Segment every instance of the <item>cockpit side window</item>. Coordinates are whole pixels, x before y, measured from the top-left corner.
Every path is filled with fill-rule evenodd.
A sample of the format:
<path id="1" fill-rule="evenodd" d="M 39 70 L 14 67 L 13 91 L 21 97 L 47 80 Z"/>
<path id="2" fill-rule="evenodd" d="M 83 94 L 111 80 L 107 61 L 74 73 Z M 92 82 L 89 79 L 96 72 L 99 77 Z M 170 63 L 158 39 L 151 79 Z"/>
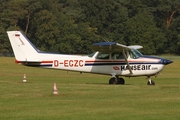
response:
<path id="1" fill-rule="evenodd" d="M 112 53 L 112 59 L 124 59 L 123 53 L 121 52 L 117 52 L 119 53 Z"/>
<path id="2" fill-rule="evenodd" d="M 109 53 L 99 53 L 96 58 L 99 59 L 109 59 Z"/>

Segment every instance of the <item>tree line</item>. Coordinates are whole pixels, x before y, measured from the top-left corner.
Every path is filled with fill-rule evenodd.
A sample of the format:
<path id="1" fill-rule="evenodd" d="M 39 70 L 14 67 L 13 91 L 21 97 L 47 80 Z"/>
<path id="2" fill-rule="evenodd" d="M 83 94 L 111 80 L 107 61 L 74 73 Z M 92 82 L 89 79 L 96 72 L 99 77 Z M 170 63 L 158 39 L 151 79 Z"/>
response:
<path id="1" fill-rule="evenodd" d="M 45 51 L 69 54 L 88 54 L 92 52 L 92 44 L 97 42 L 108 41 L 116 42 L 127 45 L 143 45 L 142 53 L 147 54 L 180 54 L 180 0 L 0 0 L 0 54 L 5 55 L 12 52 L 6 31 L 15 30 L 22 30 L 32 42 L 39 50 Z"/>

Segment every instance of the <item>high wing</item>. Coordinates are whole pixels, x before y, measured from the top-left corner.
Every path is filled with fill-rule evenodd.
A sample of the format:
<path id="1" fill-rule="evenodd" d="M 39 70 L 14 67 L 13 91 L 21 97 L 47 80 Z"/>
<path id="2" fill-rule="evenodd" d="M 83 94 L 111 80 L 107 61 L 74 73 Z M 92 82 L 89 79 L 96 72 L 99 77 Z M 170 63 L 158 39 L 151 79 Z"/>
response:
<path id="1" fill-rule="evenodd" d="M 101 42 L 93 44 L 93 50 L 101 52 L 123 52 L 123 50 L 138 49 L 144 48 L 142 46 L 138 45 L 134 45 L 128 46 L 124 45 L 114 42 Z"/>
<path id="2" fill-rule="evenodd" d="M 128 46 L 124 45 L 114 42 L 101 42 L 93 44 L 93 50 L 101 52 L 110 52 L 108 53 L 117 52 L 122 52 L 124 57 L 129 70 L 130 74 L 133 74 L 128 61 L 127 58 L 126 53 L 125 55 L 125 51 L 132 49 L 138 49 L 142 48 L 142 46 L 136 45 L 132 46 Z"/>
<path id="3" fill-rule="evenodd" d="M 101 52 L 122 52 L 124 48 L 125 49 L 130 49 L 126 46 L 121 44 L 119 44 L 115 42 L 101 42 L 93 44 L 93 50 Z"/>

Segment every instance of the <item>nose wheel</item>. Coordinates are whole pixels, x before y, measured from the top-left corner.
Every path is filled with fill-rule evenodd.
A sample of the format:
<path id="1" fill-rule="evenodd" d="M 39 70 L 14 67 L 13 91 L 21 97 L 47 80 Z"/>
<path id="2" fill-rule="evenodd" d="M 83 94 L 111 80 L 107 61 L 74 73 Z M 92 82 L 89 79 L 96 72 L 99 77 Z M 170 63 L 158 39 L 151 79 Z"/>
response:
<path id="1" fill-rule="evenodd" d="M 125 80 L 122 78 L 117 77 L 113 77 L 109 80 L 109 84 L 123 84 L 121 85 L 125 84 Z"/>
<path id="2" fill-rule="evenodd" d="M 155 82 L 154 81 L 149 78 L 151 77 L 148 77 L 148 80 L 147 85 L 155 85 Z"/>

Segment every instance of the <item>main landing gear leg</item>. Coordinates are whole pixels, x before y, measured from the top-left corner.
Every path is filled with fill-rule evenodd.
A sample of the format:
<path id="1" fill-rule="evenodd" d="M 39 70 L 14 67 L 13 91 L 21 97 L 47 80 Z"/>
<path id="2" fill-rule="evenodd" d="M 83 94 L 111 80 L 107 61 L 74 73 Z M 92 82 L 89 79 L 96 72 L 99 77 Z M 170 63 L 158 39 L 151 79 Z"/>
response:
<path id="1" fill-rule="evenodd" d="M 155 85 L 155 82 L 149 78 L 151 77 L 149 75 L 147 79 L 148 79 L 147 85 Z"/>
<path id="2" fill-rule="evenodd" d="M 123 78 L 119 78 L 118 76 L 114 76 L 116 77 L 112 77 L 109 81 L 109 84 L 123 84 L 121 85 L 125 84 L 125 82 Z"/>

